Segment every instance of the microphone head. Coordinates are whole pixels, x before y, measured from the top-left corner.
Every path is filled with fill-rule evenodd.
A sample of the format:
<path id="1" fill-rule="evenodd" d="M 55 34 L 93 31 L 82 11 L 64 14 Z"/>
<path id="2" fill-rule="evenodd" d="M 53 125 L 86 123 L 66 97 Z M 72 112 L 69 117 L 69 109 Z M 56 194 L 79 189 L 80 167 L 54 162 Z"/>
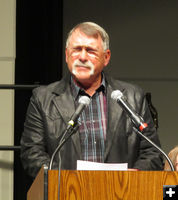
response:
<path id="1" fill-rule="evenodd" d="M 83 104 L 87 106 L 88 106 L 90 102 L 90 98 L 87 96 L 82 96 L 80 97 L 78 102 L 80 103 L 78 104 Z"/>
<path id="2" fill-rule="evenodd" d="M 111 93 L 111 98 L 117 101 L 118 100 L 121 98 L 122 98 L 123 95 L 121 91 L 120 90 L 116 90 Z"/>

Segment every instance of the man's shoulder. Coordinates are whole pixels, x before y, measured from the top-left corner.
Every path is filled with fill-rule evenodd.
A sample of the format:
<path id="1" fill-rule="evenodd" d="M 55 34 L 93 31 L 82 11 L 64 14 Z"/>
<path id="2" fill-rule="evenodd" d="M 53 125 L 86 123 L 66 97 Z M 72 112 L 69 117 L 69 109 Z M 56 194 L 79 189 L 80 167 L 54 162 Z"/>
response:
<path id="1" fill-rule="evenodd" d="M 38 99 L 40 101 L 48 100 L 52 99 L 57 96 L 58 96 L 63 93 L 66 89 L 67 85 L 68 85 L 64 79 L 60 79 L 62 80 L 51 83 L 47 85 L 41 85 L 41 86 L 34 89 L 32 93 L 34 98 Z"/>

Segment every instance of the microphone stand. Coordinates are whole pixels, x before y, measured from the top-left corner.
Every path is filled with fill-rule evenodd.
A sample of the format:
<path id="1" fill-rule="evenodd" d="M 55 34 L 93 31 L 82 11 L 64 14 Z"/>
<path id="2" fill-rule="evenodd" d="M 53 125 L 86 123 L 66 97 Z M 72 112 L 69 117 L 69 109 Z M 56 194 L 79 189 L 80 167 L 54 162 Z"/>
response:
<path id="1" fill-rule="evenodd" d="M 172 171 L 174 171 L 175 170 L 173 165 L 171 161 L 164 151 L 160 148 L 153 142 L 141 132 L 136 128 L 134 127 L 132 128 L 142 137 L 146 140 L 158 150 L 167 160 L 169 164 Z"/>
<path id="2" fill-rule="evenodd" d="M 51 158 L 49 166 L 49 170 L 53 169 L 52 168 L 53 161 L 55 156 L 57 153 L 67 141 L 78 129 L 79 128 L 79 124 L 77 122 L 74 127 L 72 126 L 69 127 L 71 128 L 67 128 L 64 133 L 57 147 L 53 153 Z M 58 199 L 60 199 L 60 179 L 61 163 L 61 157 L 59 152 L 59 163 L 58 172 L 59 170 L 58 179 Z"/>
<path id="3" fill-rule="evenodd" d="M 77 122 L 76 124 L 73 128 L 72 126 L 68 129 L 66 129 L 57 147 L 53 153 L 51 158 L 49 166 L 49 170 L 53 169 L 52 168 L 53 161 L 56 154 L 62 147 L 71 136 L 78 130 L 79 126 L 79 125 Z"/>

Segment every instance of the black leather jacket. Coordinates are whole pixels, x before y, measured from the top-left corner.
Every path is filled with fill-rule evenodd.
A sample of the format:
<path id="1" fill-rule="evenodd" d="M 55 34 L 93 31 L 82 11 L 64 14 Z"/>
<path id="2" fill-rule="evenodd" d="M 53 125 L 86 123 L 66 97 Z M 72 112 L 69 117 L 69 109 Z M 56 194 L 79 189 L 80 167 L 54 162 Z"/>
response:
<path id="1" fill-rule="evenodd" d="M 68 75 L 60 81 L 51 84 L 47 86 L 44 86 L 34 89 L 27 112 L 26 119 L 24 126 L 24 131 L 21 140 L 21 159 L 25 169 L 30 176 L 35 177 L 43 164 L 49 165 L 50 158 L 55 149 L 56 148 L 63 133 L 66 128 L 67 124 L 75 110 L 74 101 L 70 89 L 70 76 Z M 110 163 L 128 163 L 128 168 L 136 168 L 142 170 L 162 170 L 163 166 L 163 161 L 162 157 L 158 151 L 133 131 L 133 125 L 131 121 L 115 100 L 111 99 L 111 95 L 112 91 L 117 89 L 121 90 L 131 105 L 144 119 L 149 124 L 149 129 L 144 134 L 159 146 L 160 146 L 159 140 L 143 91 L 138 87 L 131 84 L 113 79 L 105 75 L 106 76 L 108 113 L 107 120 L 107 135 L 105 147 L 104 161 Z M 60 152 L 62 161 L 61 166 L 62 169 L 76 169 L 76 161 L 82 159 L 81 152 L 79 134 L 75 133 L 62 148 Z M 58 154 L 55 158 L 53 167 L 57 169 L 58 163 Z"/>

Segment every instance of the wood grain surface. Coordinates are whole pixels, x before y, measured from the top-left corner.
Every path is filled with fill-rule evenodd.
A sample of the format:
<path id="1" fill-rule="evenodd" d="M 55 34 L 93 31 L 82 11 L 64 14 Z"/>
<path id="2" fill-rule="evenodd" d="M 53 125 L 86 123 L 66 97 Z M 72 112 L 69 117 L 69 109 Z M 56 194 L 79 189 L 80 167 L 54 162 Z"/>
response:
<path id="1" fill-rule="evenodd" d="M 42 167 L 35 179 L 30 188 L 28 191 L 27 196 L 27 200 L 44 200 L 44 168 Z"/>
<path id="2" fill-rule="evenodd" d="M 178 172 L 154 171 L 84 171 L 66 170 L 62 170 L 60 179 L 60 200 L 163 200 L 163 185 L 178 185 Z M 48 200 L 58 200 L 58 170 L 48 170 Z"/>

